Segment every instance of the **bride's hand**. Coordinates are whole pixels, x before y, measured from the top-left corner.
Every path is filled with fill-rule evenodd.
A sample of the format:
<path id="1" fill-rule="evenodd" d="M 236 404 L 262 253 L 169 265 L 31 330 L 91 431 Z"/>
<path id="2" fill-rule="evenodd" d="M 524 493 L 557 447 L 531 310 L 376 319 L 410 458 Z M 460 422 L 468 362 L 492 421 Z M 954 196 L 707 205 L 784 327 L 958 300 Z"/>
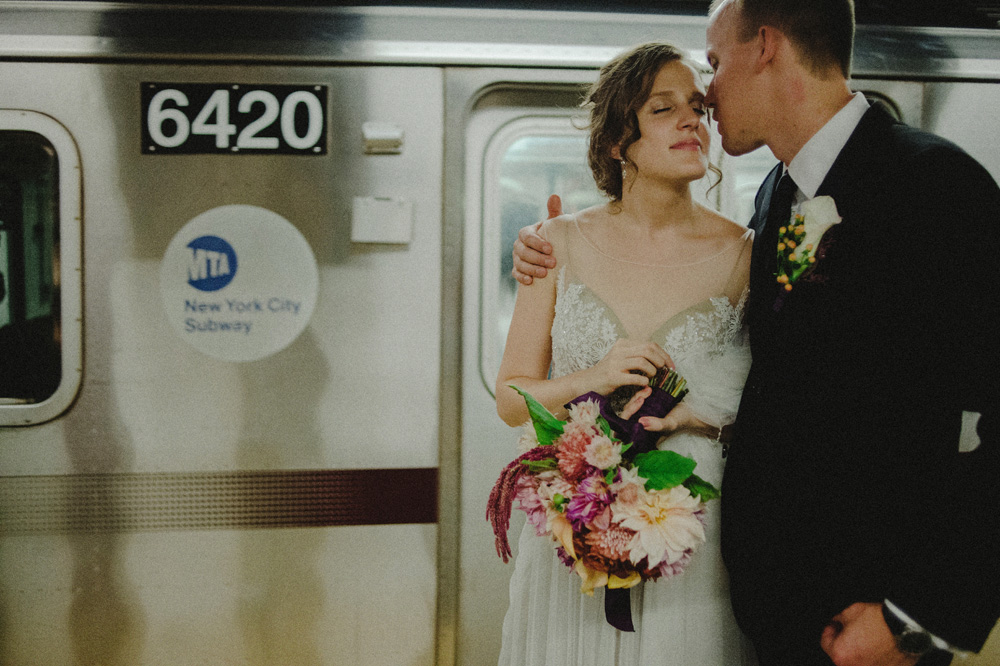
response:
<path id="1" fill-rule="evenodd" d="M 645 430 L 659 432 L 668 435 L 681 431 L 686 431 L 696 433 L 716 439 L 722 434 L 719 428 L 706 423 L 697 418 L 686 404 L 682 401 L 662 418 L 648 417 L 639 418 L 639 422 Z"/>
<path id="2" fill-rule="evenodd" d="M 674 365 L 668 354 L 657 344 L 650 342 L 641 342 L 625 339 L 618 339 L 602 360 L 593 366 L 580 372 L 580 384 L 584 391 L 595 391 L 605 396 L 616 388 L 626 385 L 648 386 L 650 378 L 654 376 L 659 368 L 666 366 L 673 369 Z"/>

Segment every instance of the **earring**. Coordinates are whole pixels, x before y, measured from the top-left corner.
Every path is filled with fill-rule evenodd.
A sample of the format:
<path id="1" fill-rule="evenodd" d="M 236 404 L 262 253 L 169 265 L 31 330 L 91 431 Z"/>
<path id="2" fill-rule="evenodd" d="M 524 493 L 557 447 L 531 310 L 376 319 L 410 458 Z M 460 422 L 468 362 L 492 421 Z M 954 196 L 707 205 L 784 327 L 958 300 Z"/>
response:
<path id="1" fill-rule="evenodd" d="M 623 158 L 620 162 L 622 171 L 621 172 L 623 182 L 626 178 L 627 172 L 626 166 L 626 162 Z"/>

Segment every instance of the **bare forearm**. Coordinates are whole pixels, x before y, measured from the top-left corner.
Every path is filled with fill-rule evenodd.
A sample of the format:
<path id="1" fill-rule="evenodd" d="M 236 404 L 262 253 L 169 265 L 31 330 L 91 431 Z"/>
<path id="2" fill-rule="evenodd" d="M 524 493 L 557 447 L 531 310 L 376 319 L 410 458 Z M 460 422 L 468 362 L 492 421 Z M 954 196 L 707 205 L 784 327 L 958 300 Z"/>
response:
<path id="1" fill-rule="evenodd" d="M 564 405 L 573 399 L 589 390 L 584 386 L 585 378 L 579 372 L 552 379 L 540 379 L 528 377 L 512 377 L 498 380 L 496 391 L 497 412 L 508 425 L 519 426 L 530 418 L 524 398 L 510 386 L 514 386 L 530 394 L 557 417 L 562 418 L 568 413 Z"/>

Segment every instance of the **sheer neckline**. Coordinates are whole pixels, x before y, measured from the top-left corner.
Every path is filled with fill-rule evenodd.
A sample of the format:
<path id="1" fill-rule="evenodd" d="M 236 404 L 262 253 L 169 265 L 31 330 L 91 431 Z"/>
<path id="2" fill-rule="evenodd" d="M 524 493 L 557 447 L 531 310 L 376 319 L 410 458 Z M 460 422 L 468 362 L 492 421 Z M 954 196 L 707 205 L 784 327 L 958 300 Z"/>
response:
<path id="1" fill-rule="evenodd" d="M 599 254 L 615 261 L 641 266 L 656 268 L 679 268 L 699 265 L 717 258 L 748 239 L 752 236 L 753 230 L 749 228 L 737 239 L 726 245 L 717 252 L 706 257 L 694 261 L 681 263 L 644 263 L 618 257 L 607 252 L 593 242 L 580 227 L 579 218 L 575 213 L 572 217 L 577 231 L 586 244 Z"/>
<path id="2" fill-rule="evenodd" d="M 738 303 L 734 305 L 726 294 L 719 294 L 705 298 L 685 307 L 666 318 L 644 338 L 634 335 L 625 325 L 617 313 L 599 294 L 583 281 L 576 279 L 567 279 L 567 273 L 565 265 L 560 271 L 558 280 L 564 290 L 574 285 L 578 285 L 589 293 L 606 314 L 611 324 L 621 333 L 621 337 L 634 340 L 655 341 L 669 330 L 675 326 L 674 322 L 681 317 L 699 309 L 704 309 L 706 305 L 714 307 L 720 298 L 724 300 L 727 307 L 736 311 L 745 300 L 749 288 L 744 288 L 744 293 Z"/>

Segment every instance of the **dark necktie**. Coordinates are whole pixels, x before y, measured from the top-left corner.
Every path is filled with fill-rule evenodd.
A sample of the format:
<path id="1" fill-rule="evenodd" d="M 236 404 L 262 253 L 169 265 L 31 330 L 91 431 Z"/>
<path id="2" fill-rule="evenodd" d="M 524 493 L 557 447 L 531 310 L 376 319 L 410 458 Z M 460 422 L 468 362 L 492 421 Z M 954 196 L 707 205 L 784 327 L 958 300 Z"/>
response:
<path id="1" fill-rule="evenodd" d="M 792 203 L 798 187 L 786 171 L 779 180 L 770 200 L 766 222 L 763 232 L 763 245 L 761 246 L 765 260 L 762 266 L 764 273 L 760 278 L 773 285 L 777 264 L 777 244 L 780 227 L 786 226 L 790 222 Z"/>
<path id="2" fill-rule="evenodd" d="M 770 199 L 765 222 L 756 239 L 751 263 L 750 306 L 748 313 L 748 320 L 751 332 L 751 343 L 756 344 L 758 340 L 766 338 L 755 334 L 755 330 L 760 330 L 771 310 L 777 291 L 777 284 L 774 277 L 777 264 L 777 249 L 778 229 L 789 222 L 793 197 L 798 187 L 787 173 L 778 180 Z"/>

